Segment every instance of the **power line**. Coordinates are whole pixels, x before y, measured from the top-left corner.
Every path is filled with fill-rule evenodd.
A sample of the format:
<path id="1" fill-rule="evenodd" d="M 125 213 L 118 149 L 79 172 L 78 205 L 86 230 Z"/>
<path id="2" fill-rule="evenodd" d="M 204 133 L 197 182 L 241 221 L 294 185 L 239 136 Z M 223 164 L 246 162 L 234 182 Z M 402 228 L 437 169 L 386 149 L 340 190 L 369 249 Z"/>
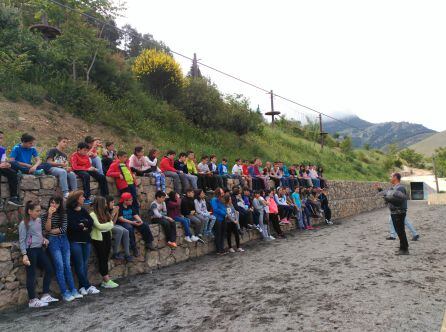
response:
<path id="1" fill-rule="evenodd" d="M 131 33 L 109 23 L 105 21 L 99 19 L 95 17 L 70 6 L 62 3 L 56 0 L 46 0 L 59 6 L 71 11 L 76 12 L 81 15 L 97 22 L 117 30 L 124 34 L 130 35 L 144 40 L 144 36 L 140 36 L 135 33 Z M 351 128 L 363 131 L 363 130 L 344 121 L 319 111 L 315 109 L 283 96 L 273 93 L 273 97 L 274 96 L 283 100 L 291 103 L 316 113 L 343 124 Z M 214 67 L 201 62 L 197 61 L 198 64 L 211 70 L 247 85 L 264 92 L 271 94 L 270 90 L 263 88 L 255 84 L 245 80 L 223 71 Z M 169 48 L 170 52 L 178 56 L 182 57 L 191 61 L 194 59 L 190 57 L 178 52 L 174 51 Z"/>

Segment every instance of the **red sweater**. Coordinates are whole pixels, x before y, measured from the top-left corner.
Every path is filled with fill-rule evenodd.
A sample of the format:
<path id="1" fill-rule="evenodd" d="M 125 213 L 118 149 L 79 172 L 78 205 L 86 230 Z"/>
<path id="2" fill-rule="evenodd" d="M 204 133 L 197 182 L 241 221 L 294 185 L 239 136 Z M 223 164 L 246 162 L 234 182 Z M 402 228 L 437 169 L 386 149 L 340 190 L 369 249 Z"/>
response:
<path id="1" fill-rule="evenodd" d="M 115 178 L 117 189 L 120 190 L 124 189 L 128 187 L 128 184 L 125 179 L 121 178 L 122 173 L 120 167 L 120 161 L 117 159 L 115 159 L 108 169 L 106 176 Z M 132 175 L 135 182 L 135 178 L 134 175 L 128 165 L 129 162 L 127 161 L 126 165 L 128 169 Z"/>
<path id="2" fill-rule="evenodd" d="M 249 175 L 248 167 L 249 166 L 244 164 L 242 165 L 243 175 L 247 176 L 248 175 Z"/>
<path id="3" fill-rule="evenodd" d="M 70 161 L 72 169 L 76 171 L 88 171 L 92 167 L 89 156 L 87 155 L 81 155 L 77 152 L 76 152 L 71 155 Z"/>
<path id="4" fill-rule="evenodd" d="M 165 156 L 161 159 L 160 166 L 159 166 L 161 171 L 164 172 L 169 171 L 174 172 L 176 173 L 177 171 L 174 166 L 174 161 L 170 159 Z"/>

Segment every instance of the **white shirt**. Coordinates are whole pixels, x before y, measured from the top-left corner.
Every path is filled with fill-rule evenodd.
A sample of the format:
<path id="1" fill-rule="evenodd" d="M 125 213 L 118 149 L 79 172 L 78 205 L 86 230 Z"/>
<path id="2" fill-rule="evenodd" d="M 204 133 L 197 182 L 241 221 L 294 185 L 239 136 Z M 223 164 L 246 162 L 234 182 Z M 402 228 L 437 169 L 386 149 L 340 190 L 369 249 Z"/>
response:
<path id="1" fill-rule="evenodd" d="M 243 170 L 242 165 L 235 164 L 232 169 L 232 174 L 239 175 L 239 176 L 243 175 Z"/>

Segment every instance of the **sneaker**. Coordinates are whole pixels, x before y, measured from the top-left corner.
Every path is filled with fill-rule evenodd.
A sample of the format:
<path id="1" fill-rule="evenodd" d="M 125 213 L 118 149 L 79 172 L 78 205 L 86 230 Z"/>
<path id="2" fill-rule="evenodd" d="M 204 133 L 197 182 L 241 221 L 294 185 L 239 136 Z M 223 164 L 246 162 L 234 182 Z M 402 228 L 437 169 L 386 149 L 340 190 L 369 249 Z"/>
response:
<path id="1" fill-rule="evenodd" d="M 195 242 L 199 240 L 199 237 L 198 237 L 194 235 L 191 237 L 191 239 L 194 243 Z"/>
<path id="2" fill-rule="evenodd" d="M 44 175 L 44 170 L 42 169 L 38 170 L 36 170 L 33 174 L 33 175 L 38 176 Z"/>
<path id="3" fill-rule="evenodd" d="M 119 284 L 116 283 L 110 279 L 110 280 L 106 281 L 108 282 L 103 282 L 101 283 L 101 287 L 108 289 L 116 288 L 119 287 Z"/>
<path id="4" fill-rule="evenodd" d="M 207 243 L 200 237 L 199 236 L 197 242 L 203 244 Z"/>
<path id="5" fill-rule="evenodd" d="M 270 235 L 269 238 L 269 239 L 273 240 L 277 239 L 276 238 Z"/>
<path id="6" fill-rule="evenodd" d="M 132 262 L 133 261 L 133 257 L 129 255 L 125 255 L 124 258 L 127 262 Z"/>
<path id="7" fill-rule="evenodd" d="M 100 292 L 95 286 L 91 286 L 86 290 L 87 294 L 92 295 L 99 294 Z"/>
<path id="8" fill-rule="evenodd" d="M 185 239 L 186 242 L 192 242 L 191 238 L 188 236 L 186 236 Z"/>
<path id="9" fill-rule="evenodd" d="M 83 296 L 86 296 L 88 294 L 85 288 L 83 287 L 79 289 L 79 293 Z"/>
<path id="10" fill-rule="evenodd" d="M 23 205 L 19 199 L 18 197 L 11 197 L 7 202 L 7 204 L 19 207 L 19 206 L 23 206 Z"/>
<path id="11" fill-rule="evenodd" d="M 280 220 L 279 225 L 281 225 L 281 226 L 285 224 L 285 222 L 281 221 Z"/>
<path id="12" fill-rule="evenodd" d="M 67 302 L 71 302 L 71 301 L 75 300 L 75 298 L 68 290 L 63 296 L 63 300 Z"/>
<path id="13" fill-rule="evenodd" d="M 228 251 L 231 253 L 235 253 L 235 250 L 232 248 L 231 247 Z"/>
<path id="14" fill-rule="evenodd" d="M 63 194 L 63 198 L 66 199 L 68 198 L 69 194 L 68 192 L 67 192 Z"/>
<path id="15" fill-rule="evenodd" d="M 245 252 L 245 250 L 244 249 L 240 247 L 240 248 L 237 249 L 237 252 Z"/>
<path id="16" fill-rule="evenodd" d="M 174 242 L 169 242 L 171 241 L 167 242 L 167 244 L 170 248 L 174 249 L 177 248 L 177 244 Z"/>
<path id="17" fill-rule="evenodd" d="M 55 298 L 48 294 L 44 295 L 40 298 L 40 301 L 47 303 L 57 302 L 60 300 L 56 298 Z"/>
<path id="18" fill-rule="evenodd" d="M 85 199 L 84 201 L 84 205 L 91 205 L 93 202 L 89 199 Z"/>
<path id="19" fill-rule="evenodd" d="M 124 260 L 125 258 L 122 254 L 118 253 L 116 253 L 112 255 L 111 258 L 111 259 L 116 260 Z"/>
<path id="20" fill-rule="evenodd" d="M 83 295 L 79 293 L 79 292 L 75 289 L 71 291 L 71 295 L 75 298 L 73 299 L 79 299 L 83 298 Z"/>
<path id="21" fill-rule="evenodd" d="M 412 238 L 412 241 L 418 241 L 420 237 L 418 234 L 416 235 Z"/>
<path id="22" fill-rule="evenodd" d="M 402 249 L 398 250 L 395 254 L 396 255 L 409 255 L 409 250 L 400 250 Z"/>
<path id="23" fill-rule="evenodd" d="M 31 300 L 30 300 L 28 305 L 30 309 L 31 308 L 38 308 L 48 306 L 48 303 L 42 301 L 36 298 Z"/>

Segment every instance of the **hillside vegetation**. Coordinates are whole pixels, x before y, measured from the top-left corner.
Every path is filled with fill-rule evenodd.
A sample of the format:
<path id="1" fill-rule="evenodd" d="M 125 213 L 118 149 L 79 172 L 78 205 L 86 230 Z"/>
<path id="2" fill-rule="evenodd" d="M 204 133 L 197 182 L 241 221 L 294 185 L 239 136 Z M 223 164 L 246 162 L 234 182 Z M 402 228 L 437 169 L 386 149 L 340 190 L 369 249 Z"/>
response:
<path id="1" fill-rule="evenodd" d="M 425 139 L 410 146 L 411 149 L 428 157 L 431 157 L 435 152 L 438 148 L 446 147 L 446 131 L 444 131 L 435 134 Z"/>
<path id="2" fill-rule="evenodd" d="M 40 149 L 44 150 L 54 143 L 55 137 L 62 134 L 72 138 L 72 147 L 87 134 L 114 141 L 119 147 L 131 152 L 136 144 L 179 151 L 193 149 L 198 155 L 214 153 L 233 160 L 237 157 L 251 159 L 257 156 L 265 160 L 282 160 L 287 163 L 317 163 L 325 168 L 327 177 L 334 179 L 379 180 L 386 179 L 388 171 L 396 165 L 395 156 L 372 150 L 353 150 L 350 139 L 338 142 L 329 136 L 326 140 L 328 147 L 321 150 L 318 143 L 319 137 L 314 125 L 281 119 L 275 129 L 266 123 L 261 114 L 251 109 L 249 101 L 240 95 L 223 95 L 209 79 L 202 78 L 197 67 L 185 77 L 164 43 L 157 41 L 150 35 L 142 35 L 128 25 L 124 28 L 129 34 L 124 35 L 111 28 L 81 16 L 82 12 L 115 25 L 114 18 L 120 12 L 109 0 L 62 1 L 80 12 L 72 12 L 43 0 L 9 0 L 7 6 L 0 4 L 0 92 L 4 97 L 0 102 L 2 125 L 9 147 L 18 140 L 20 133 L 29 132 L 36 135 Z M 39 32 L 31 33 L 27 27 L 38 22 L 44 16 L 49 24 L 60 28 L 62 34 L 53 40 L 44 39 Z"/>

